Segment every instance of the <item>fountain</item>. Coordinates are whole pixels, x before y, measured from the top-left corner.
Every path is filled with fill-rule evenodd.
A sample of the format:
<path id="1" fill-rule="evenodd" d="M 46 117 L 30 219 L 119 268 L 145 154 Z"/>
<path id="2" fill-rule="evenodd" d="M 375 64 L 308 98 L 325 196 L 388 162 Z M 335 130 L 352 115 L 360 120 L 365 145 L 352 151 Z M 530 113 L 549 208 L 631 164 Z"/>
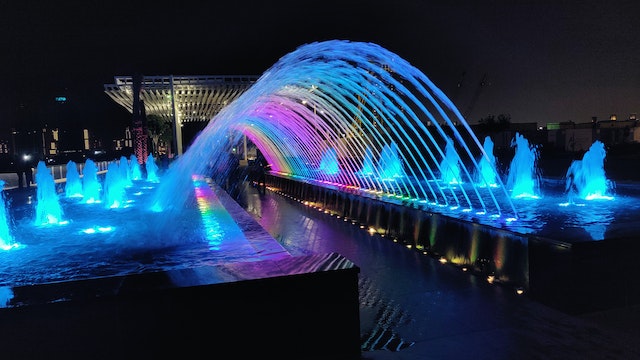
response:
<path id="1" fill-rule="evenodd" d="M 19 244 L 14 242 L 11 230 L 11 222 L 9 214 L 9 210 L 7 206 L 7 201 L 5 197 L 4 190 L 0 190 L 0 250 L 9 250 L 19 246 Z M 4 189 L 5 182 L 2 180 L 0 180 L 0 189 Z"/>
<path id="2" fill-rule="evenodd" d="M 380 159 L 379 163 L 377 167 L 377 172 L 380 178 L 384 180 L 392 180 L 403 177 L 404 173 L 401 159 L 399 155 L 399 150 L 397 144 L 392 143 L 390 145 L 386 143 L 382 150 L 380 155 Z"/>
<path id="3" fill-rule="evenodd" d="M 43 161 L 39 161 L 37 165 L 35 178 L 37 186 L 37 198 L 35 224 L 37 225 L 58 224 L 63 223 L 63 210 L 61 206 L 59 196 L 53 176 Z"/>
<path id="4" fill-rule="evenodd" d="M 572 195 L 576 195 L 578 198 L 587 200 L 600 199 L 612 200 L 611 192 L 613 188 L 613 183 L 605 176 L 604 165 L 604 161 L 606 154 L 603 142 L 595 141 L 584 155 L 582 159 L 573 161 L 567 171 L 566 178 L 566 190 Z"/>
<path id="5" fill-rule="evenodd" d="M 59 199 L 52 180 L 46 177 L 46 168 L 37 170 L 38 209 L 49 201 L 64 201 L 65 212 L 47 212 L 35 222 L 60 222 L 62 215 L 75 220 L 56 226 L 47 226 L 47 237 L 42 236 L 42 226 L 21 227 L 16 240 L 26 248 L 0 253 L 0 265 L 13 261 L 20 274 L 6 277 L 6 285 L 78 279 L 167 269 L 185 271 L 160 276 L 174 280 L 201 265 L 233 260 L 251 261 L 263 259 L 265 253 L 279 259 L 287 256 L 280 251 L 267 250 L 236 236 L 240 232 L 230 229 L 231 239 L 220 237 L 226 226 L 215 216 L 205 220 L 197 216 L 217 214 L 217 199 L 225 192 L 211 194 L 201 175 L 210 175 L 213 184 L 221 185 L 235 169 L 230 166 L 230 151 L 245 137 L 257 147 L 271 169 L 266 179 L 272 188 L 307 194 L 324 209 L 371 231 L 399 241 L 423 254 L 433 254 L 460 268 L 472 269 L 499 283 L 514 284 L 550 304 L 584 309 L 591 303 L 604 304 L 613 299 L 594 300 L 600 294 L 638 296 L 621 287 L 609 288 L 605 280 L 619 275 L 620 265 L 615 272 L 594 263 L 611 265 L 621 246 L 634 246 L 628 231 L 640 213 L 637 200 L 618 187 L 615 201 L 588 202 L 589 196 L 568 203 L 565 181 L 541 180 L 537 170 L 538 150 L 519 132 L 511 142 L 515 152 L 504 181 L 498 173 L 488 139 L 483 145 L 453 103 L 423 73 L 393 53 L 375 44 L 333 40 L 308 44 L 281 58 L 250 88 L 216 115 L 194 140 L 187 151 L 170 165 L 157 184 L 144 179 L 133 181 L 126 156 L 109 164 L 102 187 L 95 180 L 96 168 L 87 160 L 83 172 L 83 200 Z M 585 193 L 585 173 L 603 175 L 589 165 L 603 157 L 588 155 L 567 174 L 576 193 Z M 28 277 L 40 265 L 59 256 L 62 251 L 70 262 L 36 275 L 36 281 Z M 28 249 L 43 249 L 36 255 L 29 255 Z M 250 254 L 232 254 L 235 247 Z M 194 223 L 205 223 L 205 230 L 195 228 Z M 78 259 L 93 259 L 88 266 Z M 91 204 L 103 200 L 104 207 Z M 81 240 L 73 239 L 69 234 L 79 235 Z M 48 196 L 40 197 L 40 187 Z"/>
<path id="6" fill-rule="evenodd" d="M 496 187 L 497 185 L 497 180 L 499 176 L 497 172 L 497 164 L 494 152 L 494 144 L 490 136 L 486 136 L 483 143 L 483 148 L 484 152 L 480 155 L 479 166 L 479 170 L 477 173 L 475 180 L 479 186 L 489 186 Z"/>
<path id="7" fill-rule="evenodd" d="M 554 254 L 561 248 L 570 253 L 586 247 L 601 248 L 600 239 L 633 237 L 624 231 L 638 214 L 632 195 L 620 196 L 620 186 L 615 202 L 585 203 L 589 200 L 566 202 L 572 195 L 566 192 L 563 180 L 543 179 L 537 166 L 539 151 L 522 133 L 516 133 L 512 141 L 513 156 L 502 177 L 492 151 L 493 142 L 487 137 L 482 145 L 473 130 L 450 100 L 421 72 L 400 57 L 375 44 L 334 40 L 304 45 L 284 56 L 261 76 L 254 85 L 220 112 L 197 137 L 186 154 L 169 170 L 173 191 L 160 191 L 154 202 L 158 209 L 174 207 L 184 202 L 179 195 L 188 184 L 185 174 L 202 172 L 203 164 L 212 164 L 212 170 L 225 161 L 211 154 L 222 154 L 246 136 L 264 156 L 271 169 L 267 178 L 273 188 L 286 189 L 291 195 L 313 191 L 308 199 L 331 199 L 317 206 L 369 228 L 373 233 L 404 239 L 408 246 L 440 255 L 452 263 L 490 273 L 497 282 L 520 284 L 528 291 L 554 298 L 550 285 L 539 279 L 551 273 L 561 273 L 548 282 L 579 282 L 570 276 L 584 269 L 548 269 L 555 261 L 541 261 L 544 256 L 564 258 L 565 254 Z M 587 167 L 575 165 L 568 175 L 573 178 L 571 187 L 579 186 Z M 563 291 L 562 296 L 584 306 L 586 301 Z M 592 300 L 595 295 L 584 287 L 582 295 Z M 586 261 L 588 250 L 573 255 Z M 624 202 L 632 211 L 619 210 Z M 317 172 L 318 164 L 329 170 Z M 214 181 L 221 174 L 213 172 Z"/>
<path id="8" fill-rule="evenodd" d="M 109 162 L 104 182 L 102 201 L 107 208 L 118 208 L 125 205 L 126 200 L 126 189 L 130 184 L 128 178 L 128 164 L 121 162 L 119 163 L 115 162 Z"/>
<path id="9" fill-rule="evenodd" d="M 65 193 L 66 197 L 82 197 L 83 192 L 82 186 L 82 182 L 77 167 L 76 163 L 73 161 L 69 161 L 66 165 L 66 176 Z"/>
<path id="10" fill-rule="evenodd" d="M 152 154 L 149 154 L 145 163 L 146 175 L 146 180 L 150 182 L 155 183 L 159 182 L 158 169 L 158 167 Z"/>
<path id="11" fill-rule="evenodd" d="M 102 186 L 98 179 L 98 169 L 95 163 L 92 159 L 87 159 L 87 160 L 83 169 L 82 186 L 82 190 L 83 198 L 84 202 L 88 203 L 101 202 L 102 193 Z"/>
<path id="12" fill-rule="evenodd" d="M 510 145 L 515 148 L 515 153 L 509 169 L 506 186 L 511 190 L 511 197 L 516 198 L 539 198 L 539 177 L 537 165 L 538 157 L 538 152 L 536 147 L 529 144 L 529 142 L 523 135 L 516 133 L 515 137 Z"/>
<path id="13" fill-rule="evenodd" d="M 448 137 L 446 138 L 445 155 L 440 165 L 441 173 L 441 177 L 440 179 L 443 183 L 452 185 L 461 183 L 460 176 L 460 160 L 456 151 L 452 140 Z"/>
<path id="14" fill-rule="evenodd" d="M 135 154 L 131 154 L 129 160 L 129 178 L 132 180 L 138 180 L 142 179 L 143 175 L 142 174 L 142 169 Z"/>
<path id="15" fill-rule="evenodd" d="M 319 171 L 327 175 L 334 175 L 339 173 L 338 155 L 335 149 L 331 148 L 327 149 L 322 158 L 319 167 Z"/>
<path id="16" fill-rule="evenodd" d="M 370 176 L 374 175 L 375 167 L 376 167 L 374 162 L 373 153 L 371 149 L 367 147 L 365 154 L 363 162 L 363 165 L 361 169 L 358 173 L 358 175 L 363 176 Z"/>
<path id="17" fill-rule="evenodd" d="M 257 341 L 260 353 L 284 354 L 270 329 L 302 346 L 283 350 L 287 358 L 300 358 L 302 349 L 322 347 L 328 356 L 341 353 L 352 359 L 359 351 L 359 322 L 357 314 L 357 267 L 336 253 L 292 257 L 222 190 L 198 174 L 191 177 L 192 192 L 186 194 L 186 205 L 178 211 L 163 212 L 152 208 L 155 193 L 164 179 L 128 181 L 121 169 L 126 162 L 111 161 L 104 176 L 96 178 L 105 192 L 101 201 L 84 201 L 84 197 L 59 197 L 53 177 L 43 162 L 39 163 L 36 175 L 38 196 L 35 204 L 27 202 L 13 203 L 11 218 L 5 209 L 4 192 L 0 220 L 0 329 L 3 335 L 3 354 L 10 358 L 45 358 L 50 355 L 79 359 L 98 349 L 101 357 L 111 358 L 159 356 L 166 351 L 187 348 L 200 353 L 206 352 L 199 327 L 189 327 L 176 334 L 182 319 L 194 316 L 221 327 L 207 332 L 222 344 L 239 349 L 235 351 L 250 357 L 259 355 L 253 350 L 242 351 L 243 343 L 231 329 L 240 324 L 265 333 Z M 265 295 L 265 287 L 277 294 L 290 293 L 289 299 L 312 307 L 319 318 L 310 320 L 306 307 L 281 312 L 281 297 Z M 340 339 L 336 342 L 319 332 L 336 321 L 341 321 Z M 88 160 L 85 169 L 86 190 L 94 192 L 95 163 Z M 261 297 L 260 312 L 246 311 L 245 299 Z M 37 208 L 38 220 L 34 222 L 31 217 L 33 205 Z M 21 199 L 22 192 L 16 191 L 13 199 Z M 276 322 L 270 309 L 278 309 Z M 148 346 L 158 340 L 163 346 Z M 34 340 L 38 347 L 28 347 Z"/>

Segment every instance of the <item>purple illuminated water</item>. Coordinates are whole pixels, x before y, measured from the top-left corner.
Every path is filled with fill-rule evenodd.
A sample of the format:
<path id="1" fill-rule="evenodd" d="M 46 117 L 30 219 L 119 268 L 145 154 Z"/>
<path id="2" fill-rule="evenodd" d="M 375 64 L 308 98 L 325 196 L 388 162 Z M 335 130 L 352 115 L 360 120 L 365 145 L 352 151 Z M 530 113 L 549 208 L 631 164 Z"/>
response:
<path id="1" fill-rule="evenodd" d="M 217 179 L 231 173 L 228 153 L 244 136 L 257 146 L 275 175 L 336 187 L 355 189 L 363 194 L 422 207 L 426 210 L 521 233 L 563 238 L 572 241 L 600 240 L 606 237 L 621 236 L 639 221 L 637 187 L 617 186 L 615 200 L 587 200 L 609 182 L 599 166 L 604 157 L 598 145 L 567 171 L 568 183 L 563 179 L 542 179 L 537 170 L 538 150 L 518 132 L 512 142 L 515 154 L 503 180 L 497 171 L 488 174 L 486 168 L 495 168 L 490 138 L 482 145 L 451 101 L 420 71 L 396 55 L 374 44 L 330 41 L 306 45 L 283 57 L 240 97 L 222 110 L 195 139 L 186 152 L 174 162 L 159 182 L 137 180 L 127 157 L 111 163 L 102 183 L 96 180 L 97 171 L 91 160 L 86 162 L 83 172 L 83 197 L 81 201 L 70 198 L 60 199 L 49 178 L 36 178 L 38 185 L 49 197 L 38 198 L 39 225 L 45 220 L 56 224 L 63 214 L 62 209 L 56 213 L 56 200 L 64 204 L 64 217 L 71 220 L 61 226 L 37 226 L 32 222 L 23 228 L 25 216 L 16 220 L 15 241 L 37 251 L 0 251 L 0 264 L 8 264 L 11 273 L 36 272 L 35 265 L 46 267 L 53 258 L 66 258 L 92 270 L 91 274 L 112 273 L 111 265 L 115 262 L 126 268 L 147 268 L 145 261 L 136 258 L 156 250 L 195 242 L 200 255 L 204 241 L 196 228 L 193 174 L 207 174 Z M 54 279 L 70 276 L 79 269 L 66 263 L 55 274 Z M 209 251 L 225 243 L 203 245 Z M 217 227 L 213 226 L 206 233 L 218 236 Z M 43 205 L 51 201 L 53 212 Z M 45 169 L 36 173 L 46 177 Z M 80 234 L 78 240 L 68 234 Z"/>

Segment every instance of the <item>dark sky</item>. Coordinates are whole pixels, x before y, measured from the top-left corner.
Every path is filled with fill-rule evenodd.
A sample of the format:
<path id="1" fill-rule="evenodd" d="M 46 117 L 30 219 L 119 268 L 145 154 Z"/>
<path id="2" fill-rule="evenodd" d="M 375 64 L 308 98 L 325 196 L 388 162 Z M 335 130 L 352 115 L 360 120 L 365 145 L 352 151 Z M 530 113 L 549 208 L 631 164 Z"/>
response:
<path id="1" fill-rule="evenodd" d="M 489 114 L 509 114 L 514 122 L 537 122 L 541 125 L 558 121 L 588 122 L 594 116 L 603 119 L 614 113 L 623 118 L 640 110 L 640 1 L 523 1 L 443 0 L 439 1 L 399 0 L 385 2 L 336 0 L 316 1 L 173 1 L 119 1 L 4 1 L 0 3 L 0 69 L 4 85 L 0 99 L 0 125 L 15 124 L 18 104 L 25 104 L 42 113 L 56 95 L 65 94 L 80 113 L 82 120 L 106 129 L 128 121 L 128 114 L 103 94 L 103 84 L 113 82 L 113 77 L 138 72 L 147 75 L 260 75 L 281 57 L 306 43 L 332 39 L 374 42 L 396 53 L 424 72 L 465 113 L 484 74 L 486 81 L 468 118 L 470 124 Z M 462 80 L 462 88 L 455 85 Z"/>

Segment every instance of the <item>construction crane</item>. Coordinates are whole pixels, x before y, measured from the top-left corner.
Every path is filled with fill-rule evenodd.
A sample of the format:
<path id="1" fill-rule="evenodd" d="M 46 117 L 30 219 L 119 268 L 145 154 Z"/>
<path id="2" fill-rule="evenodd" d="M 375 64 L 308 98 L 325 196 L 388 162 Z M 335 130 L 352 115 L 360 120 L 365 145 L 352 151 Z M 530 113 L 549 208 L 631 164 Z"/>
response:
<path id="1" fill-rule="evenodd" d="M 478 98 L 485 87 L 486 86 L 486 82 L 487 74 L 485 73 L 482 78 L 477 87 L 475 92 L 463 114 L 464 119 L 467 120 L 476 103 Z"/>

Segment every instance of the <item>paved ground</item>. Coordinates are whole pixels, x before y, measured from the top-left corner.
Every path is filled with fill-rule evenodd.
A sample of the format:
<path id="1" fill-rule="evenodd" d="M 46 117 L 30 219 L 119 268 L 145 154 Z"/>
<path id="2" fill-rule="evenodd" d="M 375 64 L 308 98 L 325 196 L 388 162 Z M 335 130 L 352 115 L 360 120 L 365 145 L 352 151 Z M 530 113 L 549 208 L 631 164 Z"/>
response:
<path id="1" fill-rule="evenodd" d="M 381 237 L 373 236 L 356 226 L 307 207 L 296 201 L 268 191 L 263 196 L 250 187 L 238 200 L 248 212 L 293 255 L 338 251 L 361 268 L 359 283 L 362 348 L 362 359 L 378 360 L 447 359 L 640 359 L 640 306 L 636 306 L 580 316 L 571 316 L 535 302 L 524 295 L 517 295 L 514 290 L 498 285 L 492 285 L 474 275 L 468 274 Z"/>

